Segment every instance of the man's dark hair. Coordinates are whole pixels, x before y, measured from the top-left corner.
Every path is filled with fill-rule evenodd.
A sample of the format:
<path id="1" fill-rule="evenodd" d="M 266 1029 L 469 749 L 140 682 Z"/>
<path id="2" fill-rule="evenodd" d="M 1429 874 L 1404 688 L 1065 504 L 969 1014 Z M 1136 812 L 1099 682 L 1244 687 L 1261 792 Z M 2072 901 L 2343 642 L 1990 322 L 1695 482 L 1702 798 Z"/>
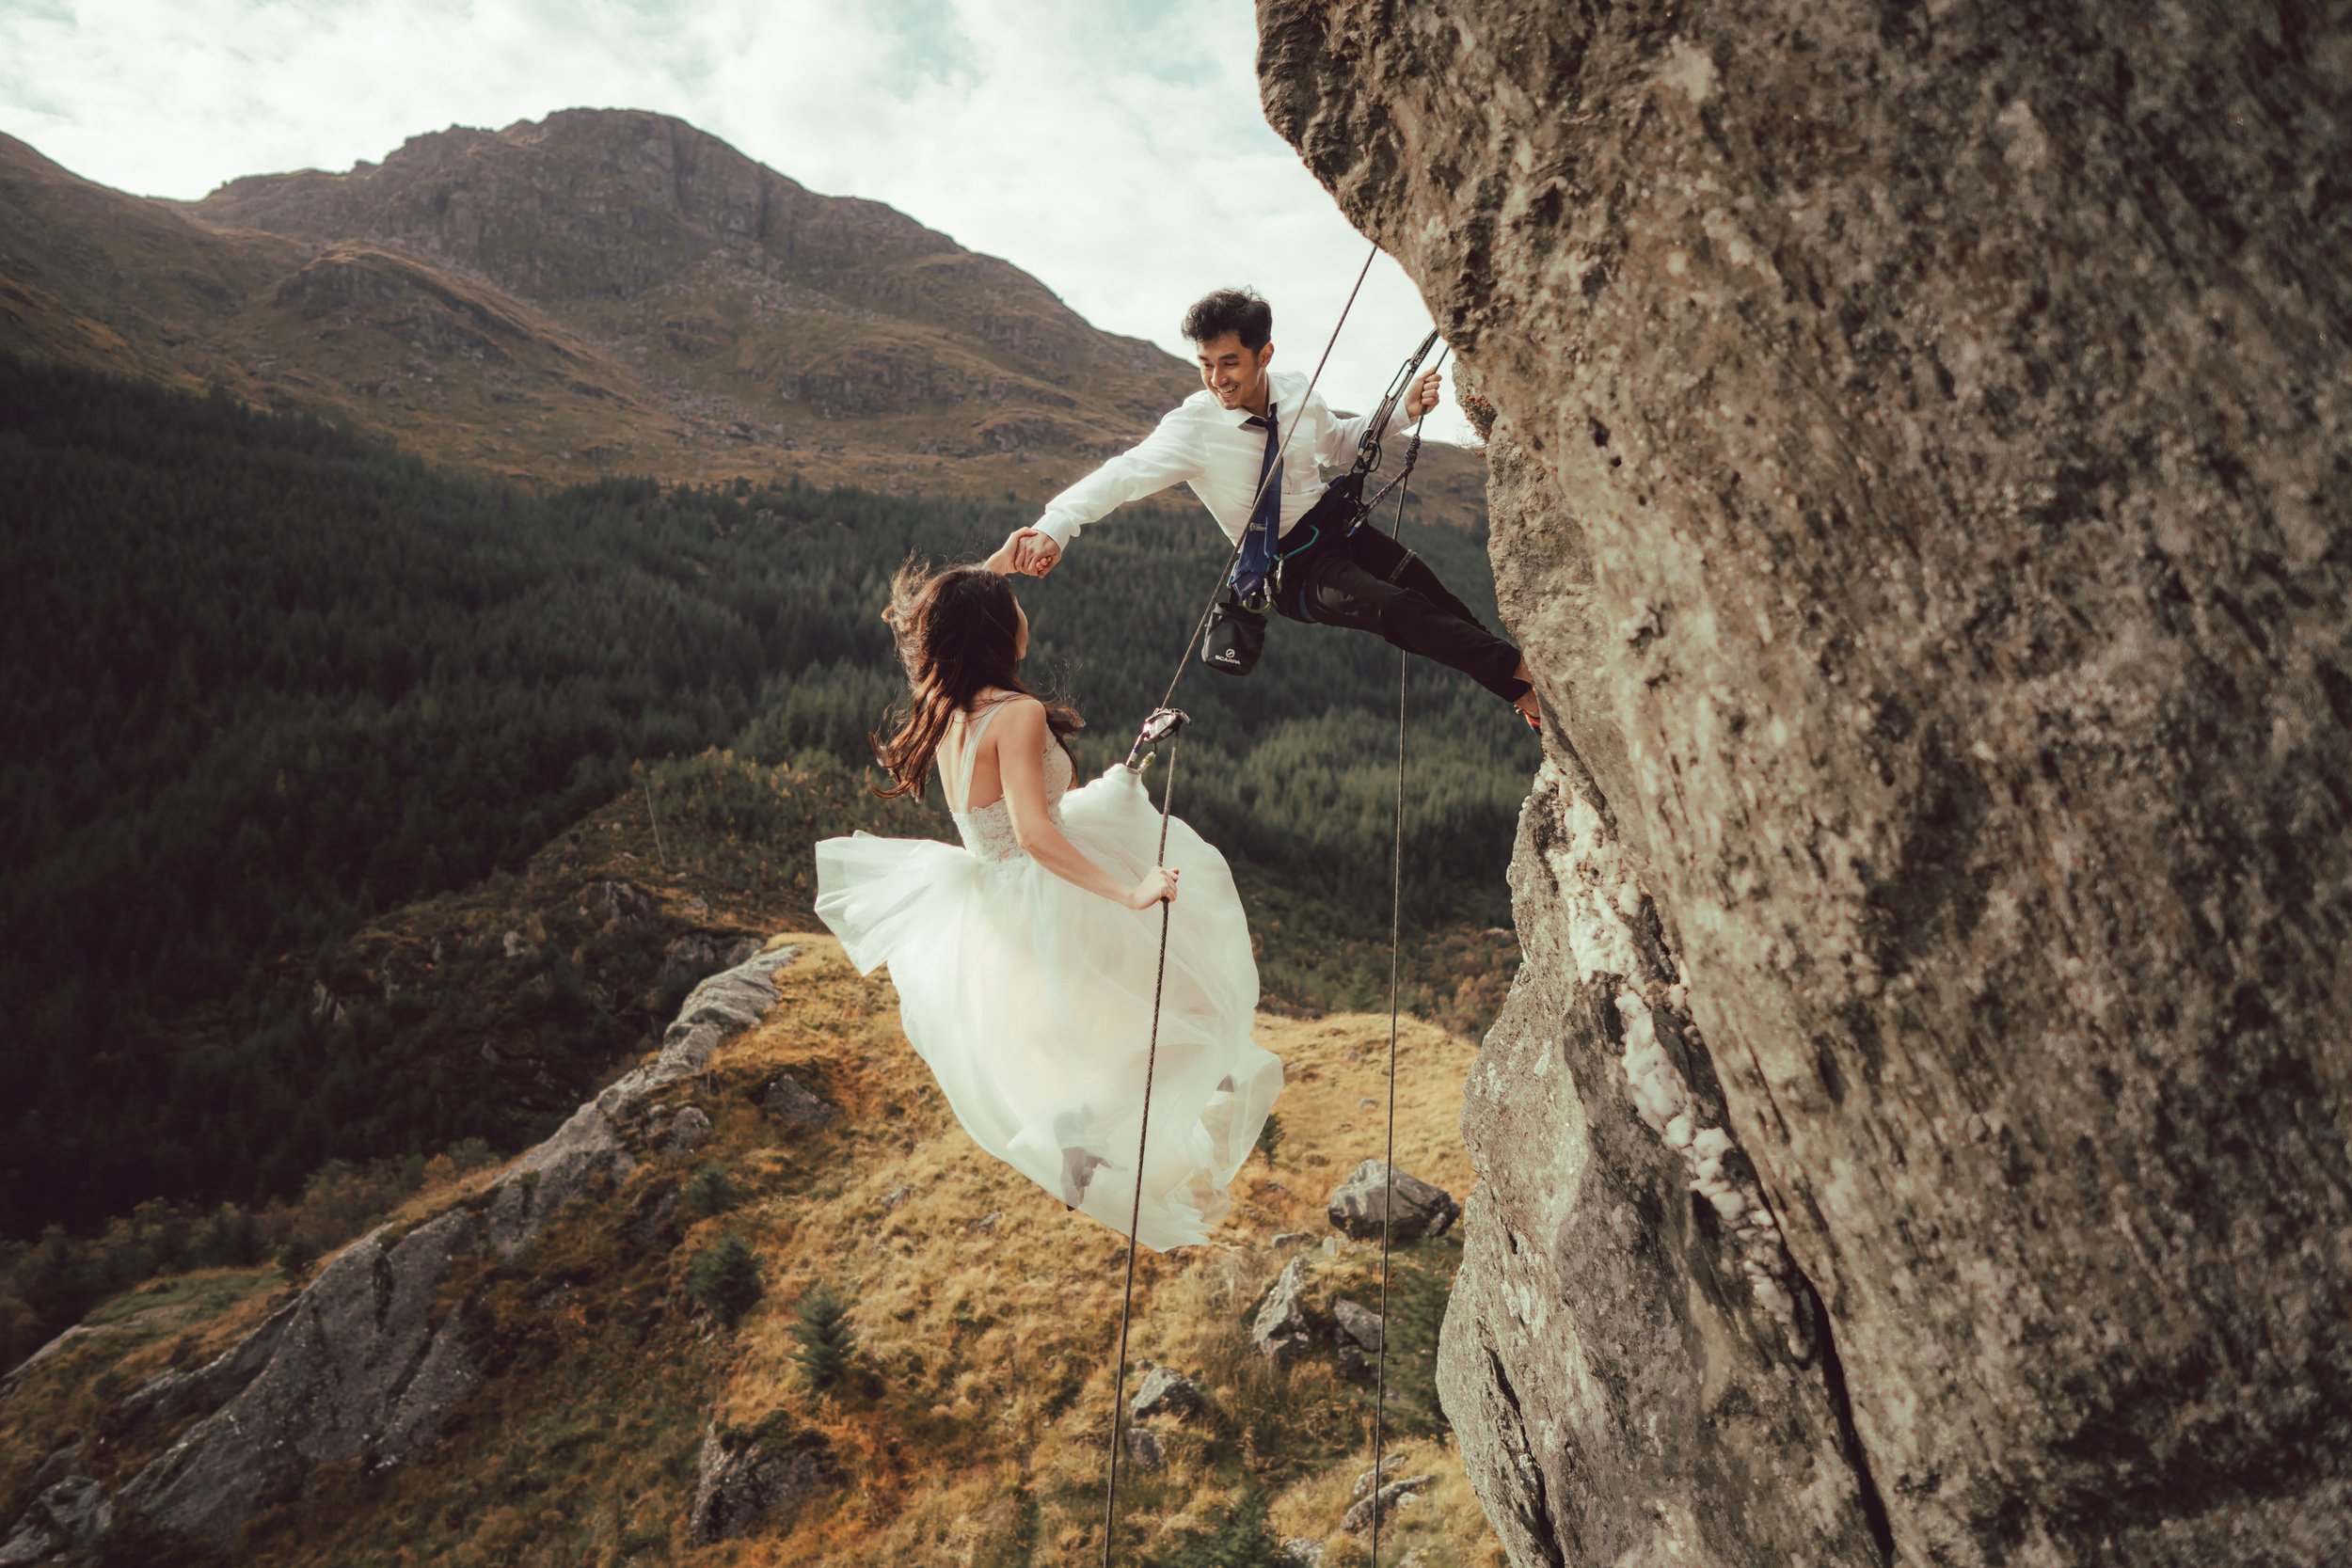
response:
<path id="1" fill-rule="evenodd" d="M 1219 289 L 1200 299 L 1186 312 L 1181 328 L 1186 338 L 1198 343 L 1211 341 L 1230 331 L 1237 333 L 1245 348 L 1254 353 L 1270 341 L 1272 320 L 1271 307 L 1253 289 Z"/>

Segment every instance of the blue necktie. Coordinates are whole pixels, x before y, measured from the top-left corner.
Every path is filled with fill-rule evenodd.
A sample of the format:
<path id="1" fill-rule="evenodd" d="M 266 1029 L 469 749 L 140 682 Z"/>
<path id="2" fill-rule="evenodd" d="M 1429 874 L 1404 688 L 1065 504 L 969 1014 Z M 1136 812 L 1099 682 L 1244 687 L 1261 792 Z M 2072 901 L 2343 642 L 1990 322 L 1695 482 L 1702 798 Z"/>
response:
<path id="1" fill-rule="evenodd" d="M 1266 436 L 1255 506 L 1248 522 L 1231 582 L 1247 607 L 1262 610 L 1267 602 L 1266 584 L 1273 568 L 1281 510 L 1281 458 L 1278 441 L 1277 408 L 1270 401 L 1265 416 L 1250 416 L 1243 421 L 1246 427 L 1264 428 Z"/>

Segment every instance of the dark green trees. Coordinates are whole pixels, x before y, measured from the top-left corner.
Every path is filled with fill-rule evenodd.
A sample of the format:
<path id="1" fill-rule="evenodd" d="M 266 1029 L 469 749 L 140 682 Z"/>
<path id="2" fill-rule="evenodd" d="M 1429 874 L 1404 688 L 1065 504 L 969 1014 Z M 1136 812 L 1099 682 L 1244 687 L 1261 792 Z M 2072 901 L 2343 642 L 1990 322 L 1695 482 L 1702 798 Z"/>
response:
<path id="1" fill-rule="evenodd" d="M 849 1320 L 848 1307 L 829 1282 L 821 1280 L 803 1293 L 795 1308 L 795 1322 L 791 1333 L 798 1348 L 793 1356 L 812 1389 L 822 1391 L 844 1385 L 851 1376 L 856 1342 L 855 1331 Z"/>
<path id="2" fill-rule="evenodd" d="M 731 1330 L 764 1293 L 756 1257 L 741 1237 L 728 1233 L 702 1249 L 688 1266 L 687 1289 L 691 1297 Z"/>

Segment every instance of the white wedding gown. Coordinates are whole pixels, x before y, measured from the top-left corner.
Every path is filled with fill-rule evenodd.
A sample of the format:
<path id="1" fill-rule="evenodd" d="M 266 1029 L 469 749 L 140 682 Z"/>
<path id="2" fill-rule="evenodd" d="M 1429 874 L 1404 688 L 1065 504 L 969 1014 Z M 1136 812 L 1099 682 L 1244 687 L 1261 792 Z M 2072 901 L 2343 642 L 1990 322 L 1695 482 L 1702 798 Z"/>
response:
<path id="1" fill-rule="evenodd" d="M 963 846 L 859 833 L 818 842 L 816 911 L 863 974 L 886 964 L 898 994 L 903 1029 L 972 1139 L 1061 1199 L 1121 1234 L 1128 1233 L 1162 916 L 1160 905 L 1136 912 L 1053 874 L 1019 847 L 1005 801 L 965 810 L 978 741 L 1001 703 L 968 721 L 950 806 Z M 1168 946 L 1136 1241 L 1156 1251 L 1201 1241 L 1231 1206 L 1227 1188 L 1252 1148 L 1281 1085 L 1281 1063 L 1251 1038 L 1259 982 L 1243 909 L 1224 858 L 1180 819 L 1169 819 L 1166 863 L 1182 871 L 1179 896 L 1168 909 Z M 1159 815 L 1137 776 L 1120 764 L 1074 791 L 1070 756 L 1049 735 L 1044 761 L 1050 818 L 1081 852 L 1121 882 L 1132 883 L 1156 864 Z"/>

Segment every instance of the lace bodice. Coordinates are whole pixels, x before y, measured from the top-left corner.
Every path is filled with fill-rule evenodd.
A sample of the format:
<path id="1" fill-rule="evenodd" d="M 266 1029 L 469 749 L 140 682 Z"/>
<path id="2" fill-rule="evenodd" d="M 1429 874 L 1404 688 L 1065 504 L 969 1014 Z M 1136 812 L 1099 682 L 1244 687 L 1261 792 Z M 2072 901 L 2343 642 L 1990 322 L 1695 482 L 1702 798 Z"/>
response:
<path id="1" fill-rule="evenodd" d="M 1005 703 L 1001 700 L 986 707 L 976 720 L 967 715 L 962 721 L 961 754 L 955 786 L 948 798 L 949 810 L 966 847 L 982 861 L 999 862 L 1025 856 L 1014 832 L 1009 806 L 1003 798 L 977 810 L 961 809 L 960 802 L 968 800 L 980 736 Z M 1056 741 L 1049 729 L 1045 737 L 1043 761 L 1048 820 L 1061 828 L 1060 802 L 1073 777 L 1074 768 L 1065 749 Z"/>

